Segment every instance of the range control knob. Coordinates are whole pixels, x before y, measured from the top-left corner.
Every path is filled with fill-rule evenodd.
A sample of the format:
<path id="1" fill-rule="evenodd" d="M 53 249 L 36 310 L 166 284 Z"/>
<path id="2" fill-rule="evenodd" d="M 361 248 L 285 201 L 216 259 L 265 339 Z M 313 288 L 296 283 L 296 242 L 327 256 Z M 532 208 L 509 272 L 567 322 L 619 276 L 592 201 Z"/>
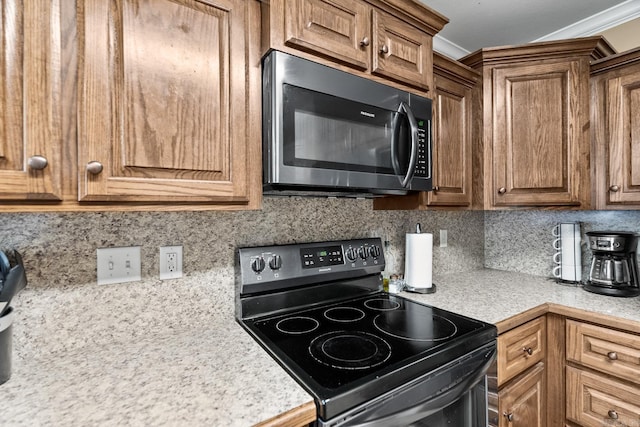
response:
<path id="1" fill-rule="evenodd" d="M 379 257 L 381 254 L 381 249 L 377 246 L 374 245 L 369 248 L 369 255 L 375 258 Z"/>
<path id="2" fill-rule="evenodd" d="M 273 270 L 277 270 L 281 268 L 282 264 L 282 259 L 280 255 L 274 255 L 270 258 L 269 263 L 269 267 Z"/>
<path id="3" fill-rule="evenodd" d="M 360 247 L 358 250 L 358 255 L 364 260 L 366 260 L 368 258 L 369 254 L 367 248 L 363 247 Z"/>
<path id="4" fill-rule="evenodd" d="M 357 252 L 355 248 L 351 248 L 351 246 L 346 252 L 346 256 L 348 260 L 352 262 L 356 260 L 357 256 Z"/>
<path id="5" fill-rule="evenodd" d="M 251 267 L 254 272 L 259 273 L 263 271 L 265 267 L 265 262 L 264 257 L 260 256 L 254 259 L 253 259 L 251 263 Z"/>

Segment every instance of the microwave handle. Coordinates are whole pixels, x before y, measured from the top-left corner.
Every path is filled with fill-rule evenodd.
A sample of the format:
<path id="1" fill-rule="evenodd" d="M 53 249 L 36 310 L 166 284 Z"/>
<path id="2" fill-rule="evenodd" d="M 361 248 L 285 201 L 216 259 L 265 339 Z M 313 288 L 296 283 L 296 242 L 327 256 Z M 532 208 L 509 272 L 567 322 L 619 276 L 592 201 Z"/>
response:
<path id="1" fill-rule="evenodd" d="M 399 107 L 398 112 L 404 112 L 407 116 L 411 130 L 411 153 L 407 173 L 401 181 L 402 187 L 407 187 L 414 175 L 417 160 L 418 142 L 418 126 L 417 121 L 410 107 L 405 102 L 401 102 Z"/>

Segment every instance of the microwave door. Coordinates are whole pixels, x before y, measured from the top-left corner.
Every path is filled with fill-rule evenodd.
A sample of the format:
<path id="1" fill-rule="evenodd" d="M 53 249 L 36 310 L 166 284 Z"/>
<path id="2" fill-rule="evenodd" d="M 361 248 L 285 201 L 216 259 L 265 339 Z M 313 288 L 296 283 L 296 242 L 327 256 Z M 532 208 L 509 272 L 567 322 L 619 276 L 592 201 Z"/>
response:
<path id="1" fill-rule="evenodd" d="M 406 103 L 401 102 L 396 115 L 393 121 L 393 131 L 391 141 L 391 161 L 394 171 L 398 178 L 402 187 L 407 188 L 411 181 L 414 175 L 418 154 L 418 124 L 414 114 L 410 107 Z"/>

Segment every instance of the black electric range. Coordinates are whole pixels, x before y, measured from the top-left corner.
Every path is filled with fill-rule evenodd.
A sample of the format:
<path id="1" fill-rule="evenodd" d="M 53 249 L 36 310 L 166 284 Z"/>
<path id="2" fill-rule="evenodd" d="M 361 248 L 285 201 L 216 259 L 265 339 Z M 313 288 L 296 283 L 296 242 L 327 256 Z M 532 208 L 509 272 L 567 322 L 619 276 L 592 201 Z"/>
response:
<path id="1" fill-rule="evenodd" d="M 239 249 L 237 319 L 257 341 L 315 398 L 319 419 L 330 420 L 391 390 L 397 389 L 423 375 L 465 358 L 476 350 L 495 342 L 496 328 L 492 325 L 382 291 L 381 273 L 385 264 L 380 238 L 352 240 Z M 484 365 L 493 354 L 488 351 L 476 362 Z M 459 371 L 461 377 L 476 366 L 472 364 Z"/>

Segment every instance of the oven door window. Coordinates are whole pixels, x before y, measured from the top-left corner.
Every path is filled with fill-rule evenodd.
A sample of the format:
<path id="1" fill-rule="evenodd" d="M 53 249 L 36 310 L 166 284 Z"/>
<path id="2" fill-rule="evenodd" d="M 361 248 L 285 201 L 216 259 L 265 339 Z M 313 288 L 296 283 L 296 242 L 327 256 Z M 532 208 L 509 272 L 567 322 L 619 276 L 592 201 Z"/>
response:
<path id="1" fill-rule="evenodd" d="M 410 154 L 410 135 L 408 122 L 405 114 L 376 107 L 290 85 L 283 84 L 283 161 L 285 165 L 312 168 L 353 171 L 399 175 L 406 175 Z"/>

